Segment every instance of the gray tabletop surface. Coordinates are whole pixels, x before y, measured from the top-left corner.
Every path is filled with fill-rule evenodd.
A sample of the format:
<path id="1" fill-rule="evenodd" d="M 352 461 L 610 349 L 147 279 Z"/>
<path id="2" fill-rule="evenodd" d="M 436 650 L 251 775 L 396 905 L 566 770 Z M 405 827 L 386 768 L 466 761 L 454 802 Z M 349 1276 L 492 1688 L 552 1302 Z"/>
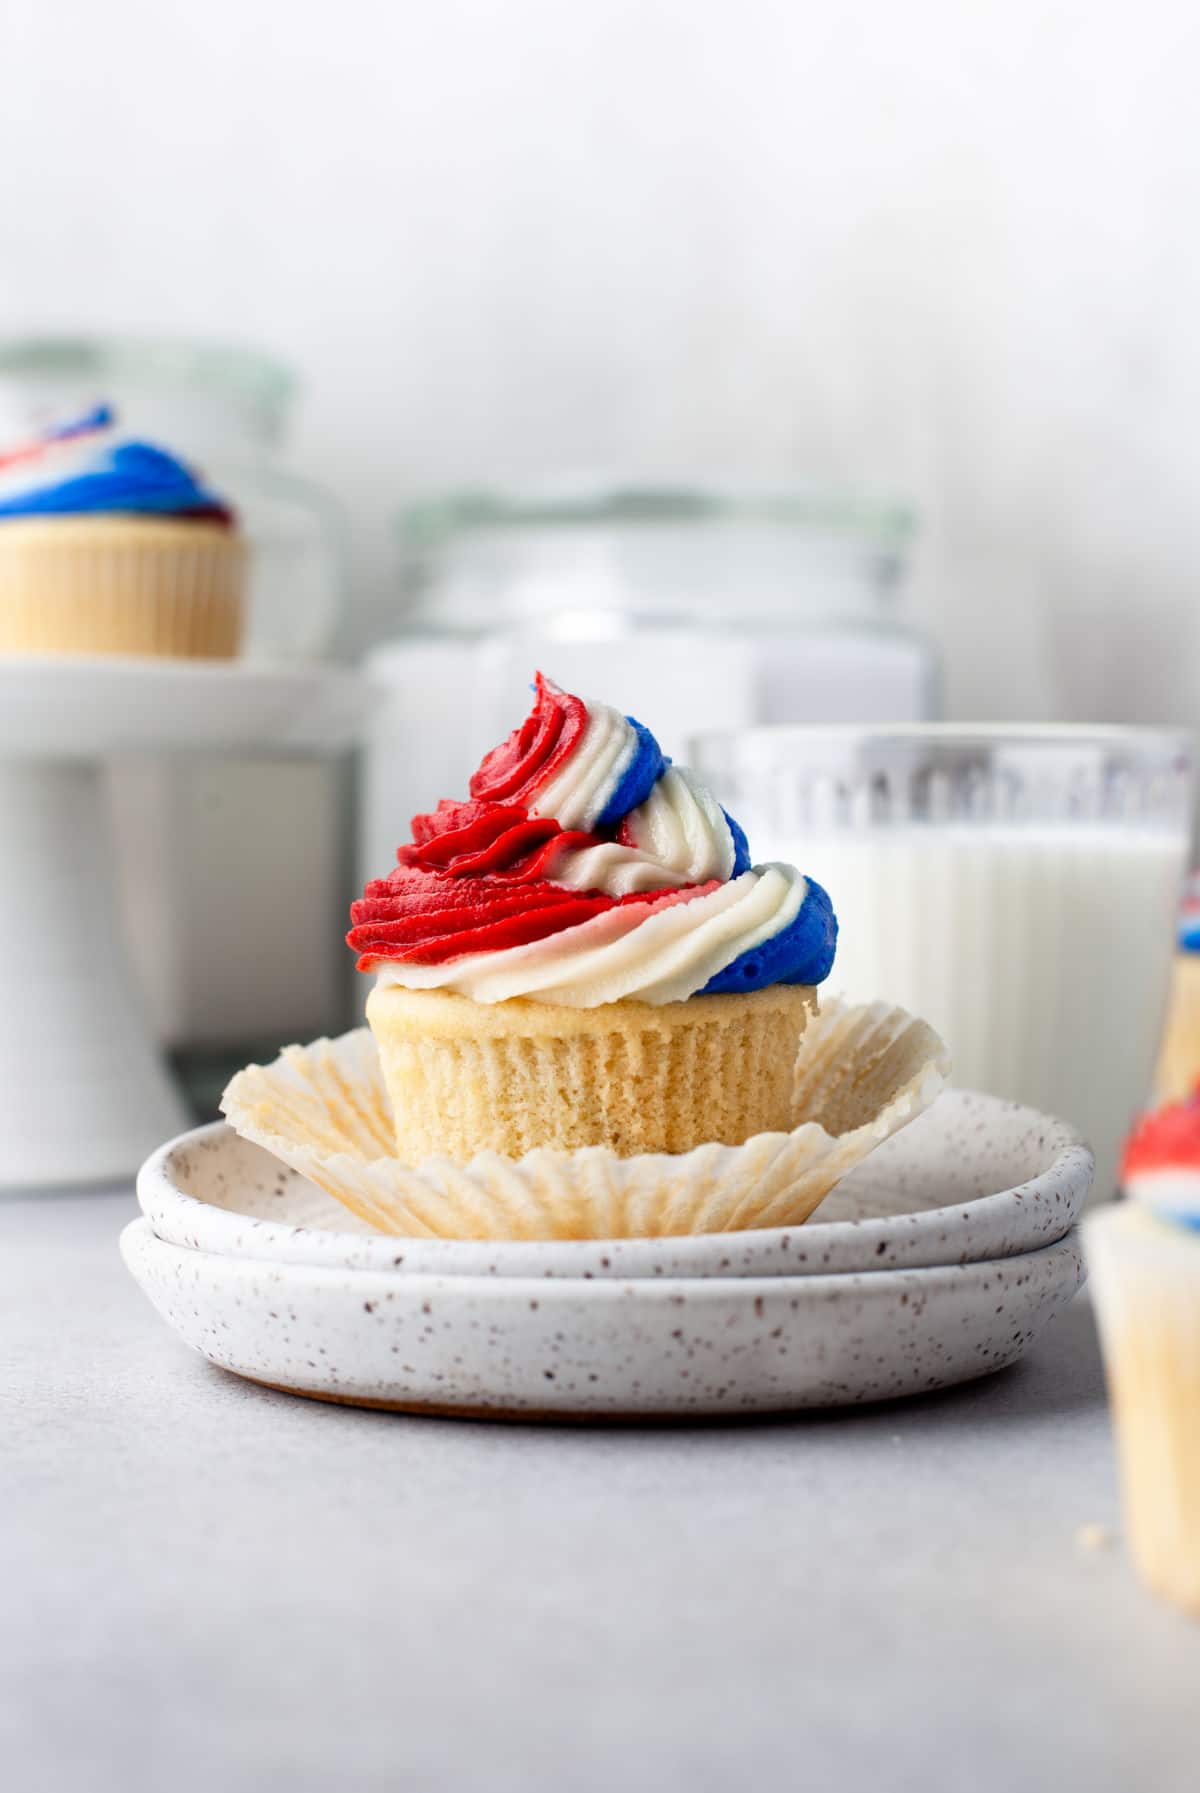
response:
<path id="1" fill-rule="evenodd" d="M 196 1358 L 164 1327 L 122 1269 L 115 1242 L 133 1197 L 126 1192 L 0 1197 L 0 1782 L 17 1793 L 64 1789 L 172 1793 L 329 1789 L 563 1790 L 801 1788 L 1173 1793 L 1200 1786 L 1192 1725 L 1200 1689 L 1200 1629 L 1141 1593 L 1119 1548 L 1082 1549 L 1081 1526 L 1119 1527 L 1110 1434 L 1091 1315 L 1083 1299 L 1058 1320 L 1023 1365 L 977 1385 L 904 1405 L 838 1415 L 678 1428 L 557 1429 L 391 1416 L 305 1402 L 242 1383 Z"/>

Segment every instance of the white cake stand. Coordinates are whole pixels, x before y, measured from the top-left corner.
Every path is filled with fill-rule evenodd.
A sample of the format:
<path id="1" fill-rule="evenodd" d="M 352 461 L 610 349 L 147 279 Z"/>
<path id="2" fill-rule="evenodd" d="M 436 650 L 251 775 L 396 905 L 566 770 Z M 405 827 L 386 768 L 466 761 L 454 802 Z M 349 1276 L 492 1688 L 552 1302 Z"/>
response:
<path id="1" fill-rule="evenodd" d="M 49 657 L 0 660 L 0 1187 L 117 1180 L 132 1173 L 153 1147 L 191 1122 L 150 1036 L 121 934 L 102 764 L 118 756 L 224 752 L 327 753 L 353 745 L 368 711 L 371 688 L 352 673 L 325 668 L 258 667 L 235 663 Z"/>

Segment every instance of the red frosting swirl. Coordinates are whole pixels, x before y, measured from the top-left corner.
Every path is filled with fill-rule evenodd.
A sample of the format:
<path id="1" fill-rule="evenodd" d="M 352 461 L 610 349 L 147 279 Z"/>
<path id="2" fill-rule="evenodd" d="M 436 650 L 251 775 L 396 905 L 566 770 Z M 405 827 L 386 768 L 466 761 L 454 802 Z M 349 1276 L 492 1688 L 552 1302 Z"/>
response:
<path id="1" fill-rule="evenodd" d="M 531 817 L 523 806 L 476 799 L 464 803 L 443 800 L 434 812 L 413 817 L 411 844 L 399 848 L 397 868 L 385 879 L 372 881 L 351 908 L 352 927 L 346 941 L 359 954 L 358 969 L 366 971 L 382 960 L 436 964 L 458 956 L 528 944 L 621 906 L 661 907 L 716 888 L 716 881 L 614 898 L 600 891 L 577 891 L 551 881 L 548 875 L 554 859 L 562 850 L 596 845 L 604 837 L 580 831 L 562 831 L 551 818 Z"/>
<path id="2" fill-rule="evenodd" d="M 469 783 L 471 797 L 494 800 L 521 798 L 549 781 L 568 756 L 585 730 L 588 710 L 581 699 L 558 689 L 538 671 L 535 680 L 535 704 L 528 718 L 502 743 L 487 754 Z"/>
<path id="3" fill-rule="evenodd" d="M 352 927 L 347 938 L 365 972 L 384 960 L 436 965 L 461 956 L 501 950 L 532 943 L 618 908 L 637 904 L 646 913 L 717 888 L 716 881 L 665 887 L 623 896 L 554 881 L 555 867 L 563 853 L 596 847 L 618 838 L 615 825 L 596 832 L 562 828 L 554 818 L 529 811 L 582 741 L 590 719 L 587 704 L 537 674 L 533 710 L 501 745 L 488 753 L 470 782 L 470 801 L 442 801 L 433 812 L 413 817 L 411 843 L 399 848 L 396 867 L 387 878 L 371 882 L 351 909 Z"/>
<path id="4" fill-rule="evenodd" d="M 509 881 L 530 882 L 547 874 L 552 859 L 565 847 L 586 847 L 596 844 L 599 837 L 582 831 L 561 831 L 553 818 L 531 817 L 523 807 L 477 800 L 459 803 L 444 799 L 433 813 L 412 818 L 413 844 L 398 849 L 398 864 L 458 876 L 504 875 Z"/>
<path id="5" fill-rule="evenodd" d="M 1122 1178 L 1168 1169 L 1200 1170 L 1200 1085 L 1186 1102 L 1172 1104 L 1142 1116 L 1127 1141 L 1122 1162 Z"/>

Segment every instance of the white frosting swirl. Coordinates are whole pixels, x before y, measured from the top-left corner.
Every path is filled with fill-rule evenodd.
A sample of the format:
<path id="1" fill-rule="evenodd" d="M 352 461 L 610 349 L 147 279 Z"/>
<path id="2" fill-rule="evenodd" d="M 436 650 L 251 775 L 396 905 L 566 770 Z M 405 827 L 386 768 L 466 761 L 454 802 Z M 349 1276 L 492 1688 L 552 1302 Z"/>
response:
<path id="1" fill-rule="evenodd" d="M 538 789 L 528 808 L 531 815 L 555 818 L 563 829 L 582 829 L 592 827 L 637 751 L 637 735 L 630 722 L 611 706 L 586 699 L 588 718 L 582 737 L 555 776 Z"/>
<path id="2" fill-rule="evenodd" d="M 683 1000 L 700 991 L 734 959 L 773 938 L 796 919 L 807 893 L 807 880 L 791 865 L 769 864 L 745 872 L 715 889 L 648 912 L 639 903 L 614 908 L 584 923 L 522 946 L 461 957 L 429 966 L 402 961 L 380 962 L 378 982 L 413 989 L 445 989 L 488 1004 L 525 996 L 559 1006 L 590 1007 L 627 998 L 657 1005 Z"/>
<path id="3" fill-rule="evenodd" d="M 660 777 L 646 801 L 626 817 L 622 828 L 634 844 L 606 842 L 587 848 L 566 848 L 546 870 L 555 882 L 580 890 L 599 890 L 616 897 L 675 886 L 730 879 L 734 868 L 736 849 L 729 823 L 720 805 L 688 770 L 671 766 Z"/>
<path id="4" fill-rule="evenodd" d="M 669 766 L 656 783 L 647 799 L 624 819 L 623 831 L 651 860 L 671 869 L 678 881 L 701 883 L 713 879 L 729 880 L 735 867 L 736 848 L 727 817 L 709 790 L 685 767 Z"/>

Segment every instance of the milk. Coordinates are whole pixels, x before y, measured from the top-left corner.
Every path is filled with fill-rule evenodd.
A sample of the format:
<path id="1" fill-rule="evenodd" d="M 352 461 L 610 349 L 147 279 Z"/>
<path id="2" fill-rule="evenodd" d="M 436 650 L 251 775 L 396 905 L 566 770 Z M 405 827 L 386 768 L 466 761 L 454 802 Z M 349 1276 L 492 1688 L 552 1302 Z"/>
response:
<path id="1" fill-rule="evenodd" d="M 828 888 L 840 921 L 838 956 L 827 988 L 856 1000 L 887 999 L 926 1017 L 952 1049 L 955 1081 L 1066 1117 L 1087 1136 L 1097 1156 L 1096 1193 L 1108 1194 L 1115 1185 L 1119 1147 L 1134 1111 L 1147 1099 L 1164 1016 L 1186 842 L 1179 831 L 1131 824 L 993 825 L 924 824 L 773 834 L 763 819 L 751 834 L 757 858 L 792 861 Z"/>

